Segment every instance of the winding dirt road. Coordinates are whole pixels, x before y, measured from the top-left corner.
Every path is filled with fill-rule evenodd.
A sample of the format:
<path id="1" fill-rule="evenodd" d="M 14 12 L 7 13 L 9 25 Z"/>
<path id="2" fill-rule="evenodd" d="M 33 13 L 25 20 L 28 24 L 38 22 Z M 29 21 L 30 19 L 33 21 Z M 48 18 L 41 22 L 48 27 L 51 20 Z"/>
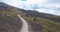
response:
<path id="1" fill-rule="evenodd" d="M 28 24 L 19 14 L 18 16 L 21 20 L 23 23 L 23 24 L 22 28 L 20 32 L 29 32 L 28 25 Z"/>

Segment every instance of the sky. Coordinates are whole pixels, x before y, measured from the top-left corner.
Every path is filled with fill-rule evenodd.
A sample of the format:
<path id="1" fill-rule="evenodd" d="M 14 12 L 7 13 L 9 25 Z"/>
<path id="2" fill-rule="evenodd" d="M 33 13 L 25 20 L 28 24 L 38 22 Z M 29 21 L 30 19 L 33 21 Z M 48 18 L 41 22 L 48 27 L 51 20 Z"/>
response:
<path id="1" fill-rule="evenodd" d="M 13 6 L 24 9 L 29 10 L 36 10 L 40 12 L 49 13 L 50 14 L 59 15 L 60 17 L 60 0 L 0 0 L 1 3 L 1 1 L 10 5 Z"/>

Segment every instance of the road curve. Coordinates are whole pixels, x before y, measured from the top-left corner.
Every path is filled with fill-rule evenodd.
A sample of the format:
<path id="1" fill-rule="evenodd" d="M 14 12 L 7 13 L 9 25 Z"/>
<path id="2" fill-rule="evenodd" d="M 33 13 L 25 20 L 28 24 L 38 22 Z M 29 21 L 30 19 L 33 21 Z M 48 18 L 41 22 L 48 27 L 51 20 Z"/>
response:
<path id="1" fill-rule="evenodd" d="M 23 23 L 23 24 L 22 28 L 20 32 L 29 32 L 28 25 L 28 24 L 19 14 L 18 16 L 21 20 Z"/>

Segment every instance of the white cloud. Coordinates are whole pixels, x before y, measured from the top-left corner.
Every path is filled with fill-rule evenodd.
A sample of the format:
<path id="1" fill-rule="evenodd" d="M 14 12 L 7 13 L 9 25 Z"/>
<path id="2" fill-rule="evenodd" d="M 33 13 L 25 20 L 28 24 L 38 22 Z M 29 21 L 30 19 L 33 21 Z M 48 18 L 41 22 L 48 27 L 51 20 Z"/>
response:
<path id="1" fill-rule="evenodd" d="M 50 3 L 60 4 L 60 0 L 48 0 L 49 4 Z"/>
<path id="2" fill-rule="evenodd" d="M 14 5 L 18 6 L 22 4 L 27 5 L 35 4 L 36 3 L 40 3 L 41 4 L 47 0 L 29 0 L 25 1 L 19 0 L 4 0 L 2 1 L 10 5 L 12 5 L 16 6 Z"/>
<path id="3" fill-rule="evenodd" d="M 56 3 L 51 3 L 52 0 L 49 2 L 49 0 L 28 0 L 24 1 L 18 0 L 4 0 L 2 1 L 8 4 L 19 8 L 23 8 L 28 10 L 29 8 L 31 10 L 35 7 L 37 9 L 34 9 L 40 12 L 48 13 L 53 14 L 60 15 L 59 13 L 60 13 L 59 11 L 58 14 L 56 10 L 53 9 L 60 8 L 60 4 Z M 36 5 L 37 6 L 35 6 L 35 5 Z"/>
<path id="4" fill-rule="evenodd" d="M 1 3 L 3 1 L 1 0 L 0 0 Z"/>
<path id="5" fill-rule="evenodd" d="M 59 15 L 60 15 L 60 13 L 58 11 L 51 9 L 37 9 L 37 11 L 50 14 Z"/>
<path id="6" fill-rule="evenodd" d="M 21 1 L 14 0 L 10 1 L 12 0 L 4 0 L 2 1 L 8 4 L 16 7 L 21 6 L 22 6 L 22 5 Z"/>
<path id="7" fill-rule="evenodd" d="M 40 12 L 41 12 L 53 14 L 55 13 L 55 11 L 51 9 L 36 9 Z"/>
<path id="8" fill-rule="evenodd" d="M 27 0 L 26 3 L 27 4 L 31 4 L 40 3 L 40 4 L 46 1 L 47 0 Z"/>
<path id="9" fill-rule="evenodd" d="M 56 7 L 57 8 L 59 8 L 60 6 L 60 4 L 56 4 L 48 3 L 43 5 L 50 8 Z"/>

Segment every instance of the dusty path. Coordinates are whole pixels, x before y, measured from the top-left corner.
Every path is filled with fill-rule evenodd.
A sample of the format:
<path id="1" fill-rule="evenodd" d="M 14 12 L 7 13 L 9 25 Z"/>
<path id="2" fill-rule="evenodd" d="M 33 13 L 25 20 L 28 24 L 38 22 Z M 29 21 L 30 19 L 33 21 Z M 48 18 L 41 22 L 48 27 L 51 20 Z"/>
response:
<path id="1" fill-rule="evenodd" d="M 22 28 L 20 32 L 29 32 L 28 25 L 28 24 L 19 14 L 18 16 L 21 20 L 23 23 L 23 24 Z"/>

